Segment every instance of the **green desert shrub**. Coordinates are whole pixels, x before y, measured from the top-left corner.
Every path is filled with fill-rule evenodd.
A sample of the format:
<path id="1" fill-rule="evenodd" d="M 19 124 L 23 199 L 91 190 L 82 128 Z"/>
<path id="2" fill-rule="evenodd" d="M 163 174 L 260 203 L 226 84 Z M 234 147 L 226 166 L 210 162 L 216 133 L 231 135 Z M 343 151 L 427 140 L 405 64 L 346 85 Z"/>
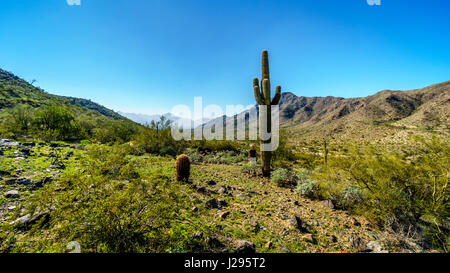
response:
<path id="1" fill-rule="evenodd" d="M 297 178 L 290 170 L 282 168 L 280 168 L 272 172 L 271 176 L 271 180 L 281 187 L 295 187 L 297 183 Z"/>
<path id="2" fill-rule="evenodd" d="M 245 174 L 252 175 L 256 175 L 260 173 L 261 171 L 261 164 L 256 162 L 250 162 L 241 166 L 241 172 Z"/>
<path id="3" fill-rule="evenodd" d="M 297 173 L 297 185 L 295 189 L 296 192 L 300 194 L 311 198 L 316 196 L 318 189 L 318 183 L 315 181 L 309 178 L 309 176 L 311 172 L 309 170 L 305 169 L 300 169 Z"/>
<path id="4" fill-rule="evenodd" d="M 450 216 L 449 203 L 448 175 L 450 171 L 450 145 L 448 141 L 434 137 L 429 139 L 419 138 L 412 139 L 397 151 L 393 150 L 388 150 L 383 147 L 370 145 L 362 147 L 362 146 L 349 145 L 346 153 L 342 155 L 330 155 L 327 166 L 322 166 L 315 169 L 311 176 L 313 180 L 318 182 L 320 197 L 333 200 L 340 207 L 353 210 L 364 215 L 371 220 L 385 226 L 396 222 L 394 229 L 400 233 L 402 228 L 416 227 L 420 224 L 424 234 L 428 234 L 428 240 L 434 243 L 439 242 L 441 247 L 445 246 L 449 231 L 446 219 Z"/>
<path id="5" fill-rule="evenodd" d="M 99 127 L 92 129 L 93 135 L 92 137 L 94 141 L 102 143 L 109 144 L 117 142 L 120 143 L 124 143 L 130 141 L 138 131 L 138 126 L 134 123 L 127 121 L 115 120 L 113 121 L 107 121 L 103 123 L 101 127 Z"/>
<path id="6" fill-rule="evenodd" d="M 294 152 L 294 148 L 288 145 L 287 140 L 287 132 L 284 130 L 280 130 L 279 135 L 280 133 L 278 148 L 274 151 L 272 153 L 272 164 L 277 167 L 288 167 L 292 166 L 295 162 L 297 158 Z"/>
<path id="7" fill-rule="evenodd" d="M 359 204 L 361 204 L 364 200 L 364 192 L 359 187 L 354 185 L 351 185 L 344 188 L 339 198 L 339 202 L 342 207 L 346 208 L 350 208 L 355 207 Z"/>
<path id="8" fill-rule="evenodd" d="M 193 163 L 198 163 L 202 162 L 203 159 L 201 154 L 196 150 L 198 149 L 192 148 L 187 148 L 185 152 Z"/>
<path id="9" fill-rule="evenodd" d="M 197 226 L 183 224 L 186 216 L 182 214 L 191 208 L 188 188 L 172 181 L 173 169 L 160 161 L 168 159 L 155 157 L 148 165 L 140 167 L 126 151 L 123 146 L 115 145 L 111 147 L 105 146 L 89 145 L 87 149 L 88 155 L 81 158 L 77 169 L 68 172 L 33 195 L 23 208 L 24 213 L 29 213 L 33 215 L 45 214 L 46 223 L 35 223 L 30 230 L 21 235 L 20 240 L 7 237 L 3 238 L 0 251 L 27 252 L 64 252 L 68 243 L 73 240 L 80 244 L 82 252 L 111 252 L 115 253 L 134 252 L 178 252 L 205 251 L 205 244 L 189 235 L 199 230 Z M 16 229 L 15 225 L 9 225 L 5 230 Z M 144 174 L 147 179 L 140 179 Z"/>

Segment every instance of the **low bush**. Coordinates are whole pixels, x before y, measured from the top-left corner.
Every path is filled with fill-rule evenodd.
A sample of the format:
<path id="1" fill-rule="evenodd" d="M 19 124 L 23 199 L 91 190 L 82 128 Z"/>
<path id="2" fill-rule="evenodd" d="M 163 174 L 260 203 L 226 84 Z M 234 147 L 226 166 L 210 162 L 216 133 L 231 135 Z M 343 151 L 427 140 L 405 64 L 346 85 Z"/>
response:
<path id="1" fill-rule="evenodd" d="M 297 183 L 297 177 L 290 171 L 287 169 L 281 168 L 272 172 L 271 176 L 271 180 L 281 187 L 295 187 Z"/>

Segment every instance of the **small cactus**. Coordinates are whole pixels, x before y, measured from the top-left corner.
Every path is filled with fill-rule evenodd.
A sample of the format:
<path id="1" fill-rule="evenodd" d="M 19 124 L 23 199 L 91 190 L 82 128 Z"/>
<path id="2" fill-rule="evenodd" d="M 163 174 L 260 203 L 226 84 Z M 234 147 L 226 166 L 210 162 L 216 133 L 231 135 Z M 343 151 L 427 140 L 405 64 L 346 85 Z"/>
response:
<path id="1" fill-rule="evenodd" d="M 328 162 L 328 157 L 329 151 L 328 146 L 327 139 L 324 139 L 323 146 L 324 144 L 324 165 L 327 166 Z"/>
<path id="2" fill-rule="evenodd" d="M 176 175 L 177 181 L 182 181 L 187 182 L 189 181 L 190 171 L 190 160 L 188 156 L 184 154 L 182 154 L 176 158 Z"/>

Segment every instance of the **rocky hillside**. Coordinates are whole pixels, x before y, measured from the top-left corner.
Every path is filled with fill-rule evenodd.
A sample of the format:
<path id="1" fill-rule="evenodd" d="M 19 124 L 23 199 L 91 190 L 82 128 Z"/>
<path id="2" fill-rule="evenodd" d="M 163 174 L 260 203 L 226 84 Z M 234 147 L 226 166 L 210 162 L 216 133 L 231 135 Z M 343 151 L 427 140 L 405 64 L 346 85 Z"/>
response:
<path id="1" fill-rule="evenodd" d="M 0 69 L 0 111 L 9 108 L 11 108 L 19 104 L 24 104 L 29 105 L 35 108 L 51 104 L 65 105 L 72 109 L 76 114 L 84 113 L 88 113 L 109 118 L 116 120 L 123 120 L 127 119 L 115 112 L 103 106 L 89 100 L 71 97 L 58 96 L 47 93 L 43 90 L 27 82 L 11 73 L 4 70 Z"/>
<path id="2" fill-rule="evenodd" d="M 280 116 L 281 126 L 288 129 L 294 135 L 297 140 L 301 139 L 306 140 L 327 138 L 344 139 L 358 139 L 366 137 L 372 140 L 378 140 L 386 138 L 396 139 L 402 135 L 406 135 L 405 130 L 417 132 L 426 132 L 444 134 L 448 134 L 450 119 L 450 81 L 420 89 L 408 91 L 397 91 L 385 90 L 368 97 L 358 98 L 318 97 L 310 97 L 298 96 L 289 92 L 283 93 L 280 103 Z M 217 119 L 203 125 L 206 127 L 213 126 Z"/>
<path id="3" fill-rule="evenodd" d="M 398 91 L 384 90 L 374 95 L 362 98 L 352 98 L 348 99 L 331 97 L 319 98 L 298 97 L 289 92 L 284 94 L 281 103 L 281 122 L 286 127 L 290 127 L 293 132 L 301 132 L 312 138 L 322 136 L 339 138 L 340 137 L 349 138 L 357 136 L 365 136 L 377 139 L 397 133 L 398 129 L 403 130 L 408 129 L 416 131 L 430 131 L 444 134 L 448 132 L 450 109 L 450 81 L 420 89 L 408 91 Z"/>

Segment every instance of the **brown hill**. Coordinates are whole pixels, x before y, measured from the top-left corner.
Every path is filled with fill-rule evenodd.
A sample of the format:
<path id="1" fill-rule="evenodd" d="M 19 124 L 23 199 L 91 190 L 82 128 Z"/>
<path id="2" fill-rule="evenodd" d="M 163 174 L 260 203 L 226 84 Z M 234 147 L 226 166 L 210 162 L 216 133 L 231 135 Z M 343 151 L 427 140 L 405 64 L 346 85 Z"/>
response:
<path id="1" fill-rule="evenodd" d="M 289 128 L 291 132 L 298 133 L 300 138 L 318 139 L 316 138 L 357 139 L 365 138 L 371 140 L 389 137 L 394 141 L 399 135 L 405 135 L 405 131 L 415 131 L 423 133 L 431 133 L 448 134 L 450 110 L 450 81 L 419 89 L 408 91 L 397 91 L 385 90 L 364 98 L 352 98 L 348 99 L 331 97 L 315 97 L 311 98 L 303 97 L 297 97 L 290 93 L 284 94 L 280 105 L 282 126 Z"/>
<path id="2" fill-rule="evenodd" d="M 394 142 L 403 139 L 409 135 L 415 133 L 426 134 L 435 133 L 448 135 L 450 126 L 450 81 L 420 89 L 405 91 L 399 91 L 385 90 L 368 97 L 358 98 L 322 97 L 310 97 L 298 96 L 289 92 L 283 93 L 280 103 L 280 117 L 281 127 L 287 129 L 294 140 L 316 140 L 327 138 L 338 140 L 376 140 L 387 139 Z M 202 125 L 206 127 L 212 126 L 217 120 L 225 120 L 224 116 Z"/>

